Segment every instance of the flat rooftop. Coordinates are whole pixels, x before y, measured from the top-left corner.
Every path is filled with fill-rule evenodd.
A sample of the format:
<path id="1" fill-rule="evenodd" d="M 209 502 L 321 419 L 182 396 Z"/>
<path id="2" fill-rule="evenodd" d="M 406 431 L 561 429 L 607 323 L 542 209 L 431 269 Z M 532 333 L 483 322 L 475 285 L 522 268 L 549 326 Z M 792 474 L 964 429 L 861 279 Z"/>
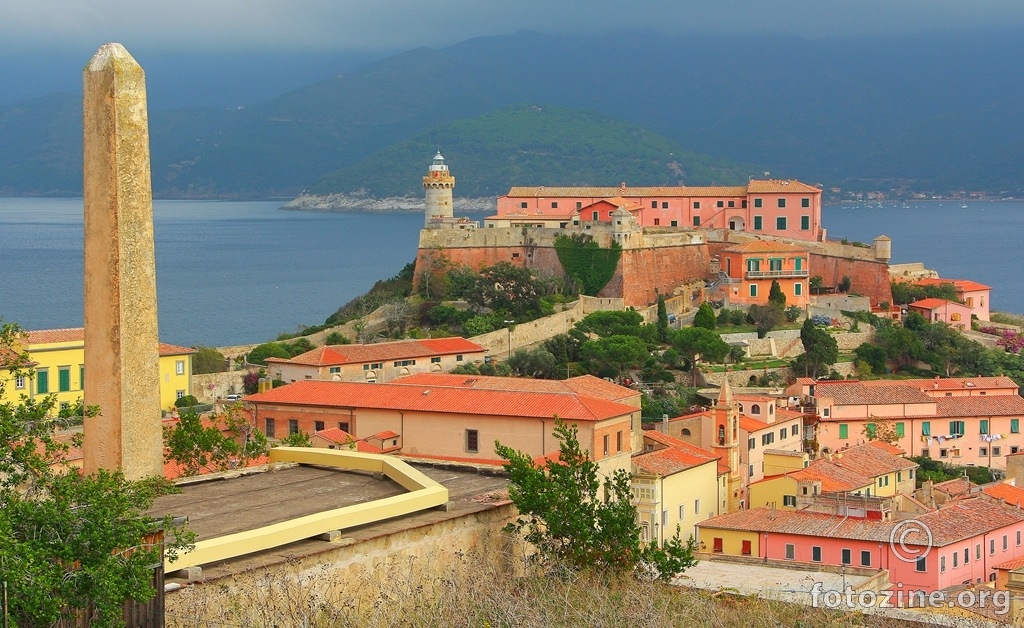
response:
<path id="1" fill-rule="evenodd" d="M 148 513 L 158 518 L 168 515 L 188 517 L 188 527 L 202 540 L 257 528 L 328 510 L 403 494 L 405 489 L 389 479 L 364 473 L 302 465 L 289 466 L 272 471 L 250 473 L 228 479 L 215 479 L 182 485 L 180 494 L 166 495 L 158 498 Z M 497 500 L 486 497 L 507 488 L 507 477 L 491 475 L 468 469 L 416 464 L 417 469 L 449 489 L 449 510 L 432 509 L 343 530 L 342 536 L 357 542 L 489 509 L 507 498 Z M 329 550 L 337 545 L 321 539 L 310 539 L 236 558 L 219 565 L 203 565 L 204 577 L 230 574 L 254 565 L 263 565 Z"/>

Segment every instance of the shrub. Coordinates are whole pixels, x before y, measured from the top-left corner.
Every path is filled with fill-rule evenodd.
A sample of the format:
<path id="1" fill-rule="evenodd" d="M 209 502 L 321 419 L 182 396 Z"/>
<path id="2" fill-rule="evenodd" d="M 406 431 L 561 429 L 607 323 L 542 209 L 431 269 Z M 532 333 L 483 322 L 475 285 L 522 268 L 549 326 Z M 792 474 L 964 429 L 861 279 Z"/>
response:
<path id="1" fill-rule="evenodd" d="M 175 400 L 174 404 L 175 408 L 190 407 L 200 404 L 198 400 L 195 396 L 191 395 L 185 395 Z"/>

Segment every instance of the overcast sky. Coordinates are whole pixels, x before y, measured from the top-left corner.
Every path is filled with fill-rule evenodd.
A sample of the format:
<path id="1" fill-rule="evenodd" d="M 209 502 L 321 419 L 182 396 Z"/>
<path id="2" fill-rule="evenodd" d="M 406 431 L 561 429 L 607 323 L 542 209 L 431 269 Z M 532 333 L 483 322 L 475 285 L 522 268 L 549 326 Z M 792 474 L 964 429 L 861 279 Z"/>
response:
<path id="1" fill-rule="evenodd" d="M 109 40 L 160 51 L 205 50 L 240 51 L 372 49 L 389 50 L 452 44 L 474 36 L 502 34 L 528 29 L 554 34 L 631 30 L 739 32 L 753 31 L 794 33 L 813 38 L 849 34 L 886 33 L 985 26 L 1021 25 L 1024 21 L 1024 0 L 673 0 L 618 2 L 603 0 L 438 0 L 157 0 L 0 0 L 0 49 L 95 48 Z"/>

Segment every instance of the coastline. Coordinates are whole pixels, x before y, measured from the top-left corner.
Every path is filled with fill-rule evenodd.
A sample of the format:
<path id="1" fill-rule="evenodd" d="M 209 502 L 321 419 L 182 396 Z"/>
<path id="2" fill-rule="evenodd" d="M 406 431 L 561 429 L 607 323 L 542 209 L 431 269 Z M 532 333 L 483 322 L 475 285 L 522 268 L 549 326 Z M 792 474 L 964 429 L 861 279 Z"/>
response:
<path id="1" fill-rule="evenodd" d="M 423 213 L 425 206 L 424 198 L 406 196 L 377 198 L 369 196 L 338 194 L 316 195 L 303 194 L 278 208 L 285 211 L 336 212 L 403 213 Z M 477 213 L 496 210 L 496 197 L 479 197 L 477 198 L 454 198 L 453 209 L 459 213 Z"/>

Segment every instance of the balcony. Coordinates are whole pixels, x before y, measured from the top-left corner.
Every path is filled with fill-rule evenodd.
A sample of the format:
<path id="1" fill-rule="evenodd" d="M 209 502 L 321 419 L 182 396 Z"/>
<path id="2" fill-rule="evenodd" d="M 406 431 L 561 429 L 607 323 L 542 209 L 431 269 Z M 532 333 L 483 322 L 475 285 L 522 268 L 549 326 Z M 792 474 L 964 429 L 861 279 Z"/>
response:
<path id="1" fill-rule="evenodd" d="M 808 270 L 784 269 L 782 270 L 750 270 L 746 271 L 746 279 L 775 278 L 801 278 L 808 277 Z"/>

